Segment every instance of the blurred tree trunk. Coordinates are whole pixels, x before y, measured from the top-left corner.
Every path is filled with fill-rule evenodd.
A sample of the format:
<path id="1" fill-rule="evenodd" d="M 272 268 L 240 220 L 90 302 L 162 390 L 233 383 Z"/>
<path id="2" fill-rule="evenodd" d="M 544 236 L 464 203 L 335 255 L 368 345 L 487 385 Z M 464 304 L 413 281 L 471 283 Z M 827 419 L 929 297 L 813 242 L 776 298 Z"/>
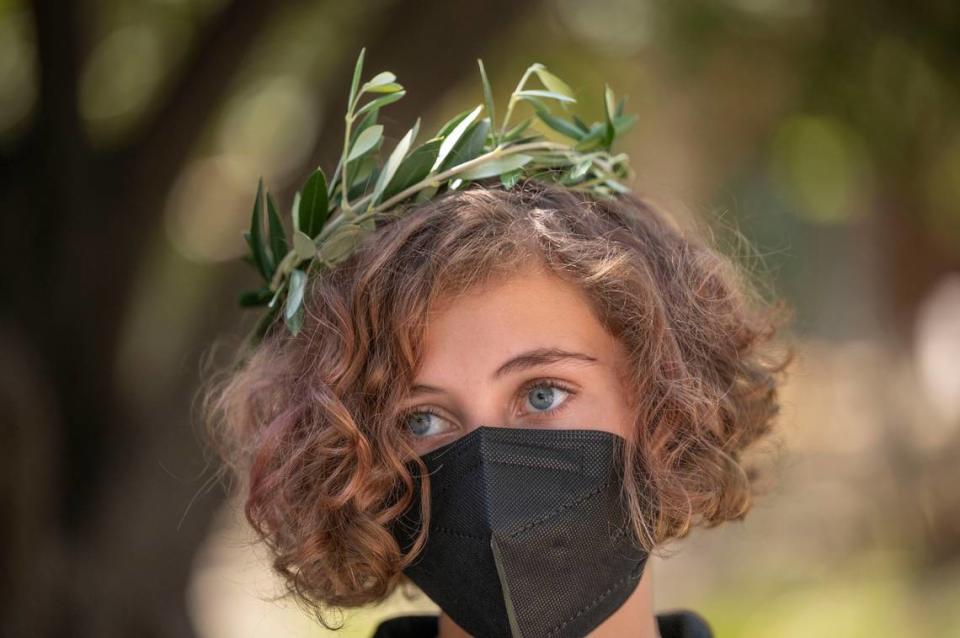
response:
<path id="1" fill-rule="evenodd" d="M 212 116 L 216 113 L 248 51 L 267 19 L 285 3 L 244 0 L 231 1 L 201 30 L 179 76 L 137 138 L 119 152 L 104 153 L 89 146 L 77 106 L 78 83 L 86 51 L 89 9 L 77 0 L 36 0 L 33 4 L 40 86 L 31 130 L 0 161 L 0 197 L 5 223 L 0 238 L 0 295 L 0 407 L 3 411 L 0 495 L 8 515 L 3 539 L 0 632 L 5 636 L 173 637 L 194 635 L 184 601 L 192 560 L 222 495 L 204 489 L 184 517 L 184 512 L 202 486 L 192 477 L 173 477 L 158 463 L 161 458 L 184 458 L 183 466 L 202 469 L 203 457 L 189 412 L 197 375 L 185 373 L 160 411 L 120 395 L 116 362 L 140 263 L 159 232 L 167 192 Z M 497 33 L 537 3 L 510 4 L 503 0 L 480 3 L 398 0 L 370 19 L 354 47 L 369 46 L 370 68 L 391 67 L 411 91 L 395 116 L 406 118 L 474 69 L 474 59 Z M 235 315 L 233 286 L 218 286 L 206 322 L 183 354 L 194 374 L 203 348 Z M 339 112 L 350 70 L 345 68 L 324 93 L 323 112 Z M 322 158 L 337 130 L 325 130 L 315 156 Z"/>

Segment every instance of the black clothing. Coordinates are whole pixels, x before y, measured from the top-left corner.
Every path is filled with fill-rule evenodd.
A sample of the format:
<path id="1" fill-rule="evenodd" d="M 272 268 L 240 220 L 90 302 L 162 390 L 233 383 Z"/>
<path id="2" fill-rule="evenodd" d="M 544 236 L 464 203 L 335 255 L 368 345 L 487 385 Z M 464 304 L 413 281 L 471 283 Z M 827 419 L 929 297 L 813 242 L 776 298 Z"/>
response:
<path id="1" fill-rule="evenodd" d="M 437 615 L 407 615 L 389 619 L 380 623 L 371 638 L 437 638 L 439 624 Z M 656 614 L 657 625 L 662 638 L 714 638 L 711 628 L 703 618 L 695 612 L 687 610 L 675 610 L 673 611 Z"/>

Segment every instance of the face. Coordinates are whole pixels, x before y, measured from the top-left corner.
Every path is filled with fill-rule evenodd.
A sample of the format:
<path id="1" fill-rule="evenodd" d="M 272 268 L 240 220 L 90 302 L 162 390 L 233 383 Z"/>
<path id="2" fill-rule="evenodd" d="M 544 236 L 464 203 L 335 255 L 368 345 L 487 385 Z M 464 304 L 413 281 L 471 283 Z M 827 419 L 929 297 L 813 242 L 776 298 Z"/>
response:
<path id="1" fill-rule="evenodd" d="M 438 306 L 428 317 L 423 360 L 404 408 L 403 427 L 420 455 L 448 443 L 481 426 L 603 430 L 628 438 L 632 427 L 628 397 L 621 378 L 628 362 L 624 346 L 601 326 L 582 291 L 547 271 L 533 265 L 504 280 L 476 289 Z"/>

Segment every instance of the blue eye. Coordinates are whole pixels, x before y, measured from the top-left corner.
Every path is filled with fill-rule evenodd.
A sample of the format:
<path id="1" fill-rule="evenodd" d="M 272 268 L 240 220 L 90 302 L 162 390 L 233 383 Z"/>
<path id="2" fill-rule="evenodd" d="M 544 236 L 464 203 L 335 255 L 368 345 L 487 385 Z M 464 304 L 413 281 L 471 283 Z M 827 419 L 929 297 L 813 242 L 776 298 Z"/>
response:
<path id="1" fill-rule="evenodd" d="M 559 409 L 559 407 L 566 399 L 570 392 L 554 383 L 540 382 L 528 387 L 526 394 L 526 405 L 530 407 L 534 413 L 549 413 Z"/>
<path id="2" fill-rule="evenodd" d="M 405 420 L 405 426 L 412 435 L 416 437 L 422 437 L 429 436 L 441 433 L 443 429 L 437 429 L 436 425 L 438 420 L 442 420 L 439 414 L 428 409 L 423 409 L 409 414 Z"/>

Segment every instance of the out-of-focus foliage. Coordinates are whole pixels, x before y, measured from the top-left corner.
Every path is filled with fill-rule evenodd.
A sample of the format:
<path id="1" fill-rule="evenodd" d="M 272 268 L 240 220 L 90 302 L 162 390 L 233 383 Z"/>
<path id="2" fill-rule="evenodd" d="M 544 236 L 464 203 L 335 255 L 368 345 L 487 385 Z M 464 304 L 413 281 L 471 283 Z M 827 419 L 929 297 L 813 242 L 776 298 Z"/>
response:
<path id="1" fill-rule="evenodd" d="M 262 14 L 247 0 L 108 0 L 60 3 L 38 23 L 29 2 L 0 1 L 0 160 L 5 228 L 5 298 L 11 300 L 0 319 L 4 413 L 26 416 L 5 463 L 18 507 L 18 591 L 45 592 L 30 596 L 64 611 L 83 594 L 119 597 L 133 619 L 157 618 L 156 592 L 178 592 L 195 543 L 207 519 L 188 503 L 201 487 L 202 468 L 183 460 L 197 451 L 187 409 L 200 349 L 215 335 L 246 332 L 249 321 L 234 308 L 236 287 L 253 283 L 250 270 L 238 267 L 259 175 L 290 202 L 294 189 L 321 167 L 330 176 L 342 151 L 344 76 L 362 45 L 407 85 L 424 87 L 382 113 L 379 144 L 398 144 L 420 113 L 424 130 L 438 131 L 451 114 L 474 108 L 479 84 L 468 65 L 482 57 L 494 95 L 509 95 L 530 61 L 540 60 L 569 85 L 586 120 L 604 120 L 603 83 L 628 96 L 637 124 L 616 150 L 628 153 L 637 178 L 627 183 L 680 217 L 710 218 L 717 241 L 795 305 L 804 354 L 785 391 L 780 454 L 772 457 L 769 492 L 741 524 L 694 534 L 675 557 L 655 564 L 658 607 L 687 606 L 702 612 L 723 636 L 945 636 L 960 634 L 960 473 L 960 73 L 960 4 L 952 1 L 784 0 L 555 0 L 478 8 L 473 2 L 273 2 Z M 235 520 L 209 536 L 189 588 L 192 619 L 203 636 L 309 635 L 312 626 L 293 610 L 257 606 L 256 595 L 271 587 L 264 562 L 235 552 L 239 531 Z M 197 84 L 180 84 L 205 61 L 194 56 L 229 16 L 241 38 L 219 40 L 206 59 L 228 50 Z M 358 611 L 347 630 L 362 636 L 377 616 L 431 605 L 398 599 L 393 607 Z M 55 56 L 66 32 L 37 33 L 61 17 L 80 33 L 76 55 Z M 129 571 L 157 570 L 148 595 L 129 585 Z M 140 550 L 158 544 L 168 576 Z M 78 134 L 67 124 L 71 94 L 75 100 Z M 98 578 L 76 579 L 95 562 Z M 443 70 L 456 57 L 460 76 Z"/>

